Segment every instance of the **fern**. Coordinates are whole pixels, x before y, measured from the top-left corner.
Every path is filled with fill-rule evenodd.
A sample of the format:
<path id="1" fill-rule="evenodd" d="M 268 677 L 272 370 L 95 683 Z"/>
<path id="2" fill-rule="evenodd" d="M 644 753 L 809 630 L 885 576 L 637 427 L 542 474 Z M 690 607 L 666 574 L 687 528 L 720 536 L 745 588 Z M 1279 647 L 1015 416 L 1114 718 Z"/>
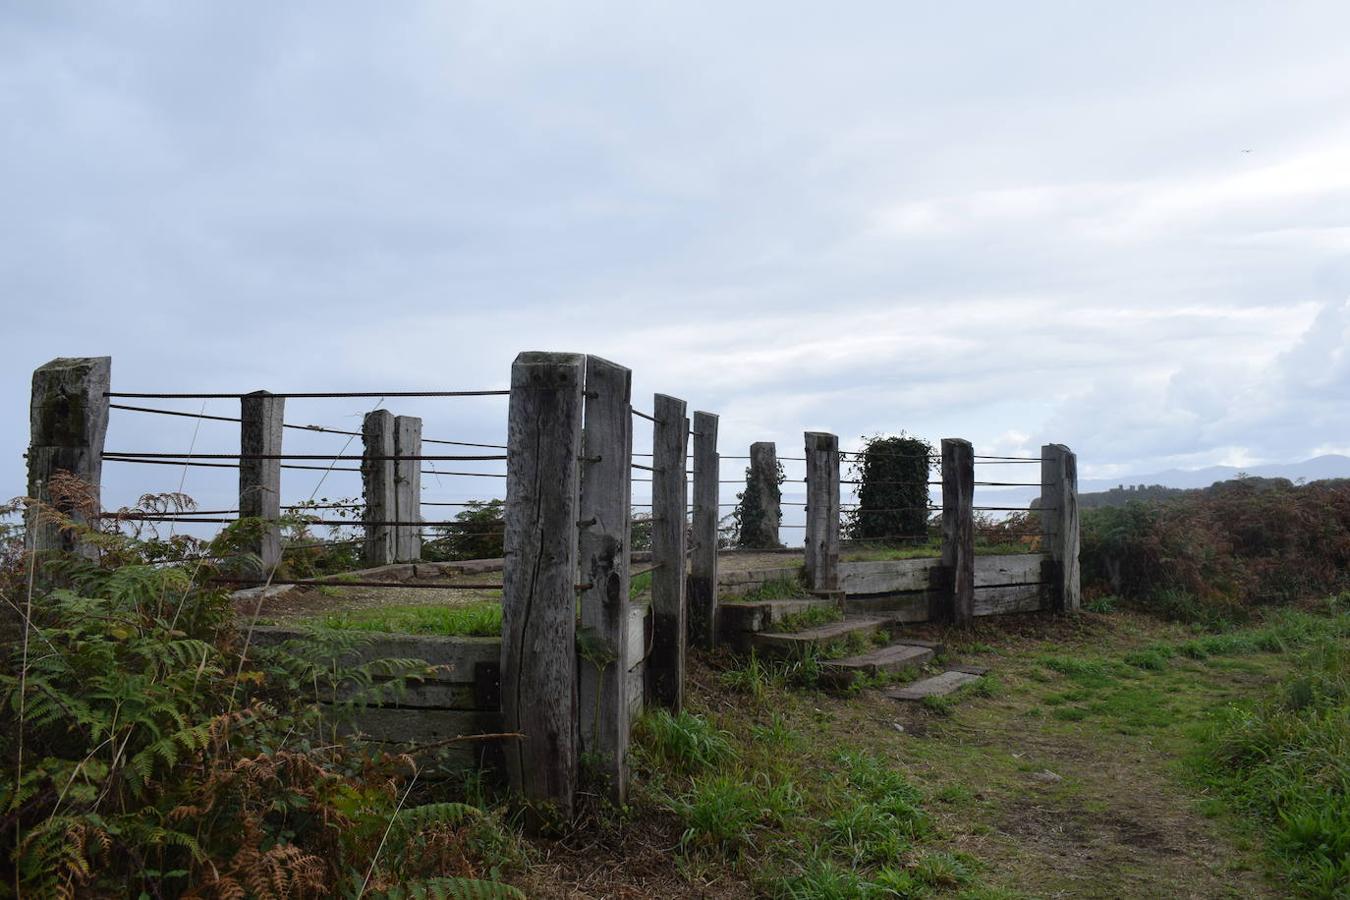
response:
<path id="1" fill-rule="evenodd" d="M 525 900 L 526 895 L 517 888 L 499 883 L 466 878 L 437 877 L 407 883 L 379 892 L 372 892 L 369 896 L 393 900 Z"/>

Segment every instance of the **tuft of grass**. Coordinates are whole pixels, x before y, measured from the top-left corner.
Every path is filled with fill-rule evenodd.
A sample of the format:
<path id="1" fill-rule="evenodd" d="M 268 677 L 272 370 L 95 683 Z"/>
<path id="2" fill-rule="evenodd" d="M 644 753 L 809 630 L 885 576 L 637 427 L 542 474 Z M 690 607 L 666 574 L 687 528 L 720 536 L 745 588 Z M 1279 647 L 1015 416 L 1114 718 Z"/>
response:
<path id="1" fill-rule="evenodd" d="M 787 633 L 797 633 L 815 627 L 839 621 L 844 618 L 843 610 L 834 605 L 820 605 L 809 607 L 801 611 L 785 615 L 774 627 L 774 632 Z"/>
<path id="2" fill-rule="evenodd" d="M 750 603 L 789 599 L 803 599 L 811 596 L 799 579 L 783 577 L 770 580 L 741 596 L 729 598 L 727 602 L 739 602 Z"/>
<path id="3" fill-rule="evenodd" d="M 975 880 L 976 861 L 971 857 L 961 853 L 927 853 L 910 868 L 915 876 L 924 883 L 932 887 L 942 889 L 954 889 L 972 884 Z"/>
<path id="4" fill-rule="evenodd" d="M 630 587 L 629 594 L 630 600 L 635 600 L 645 593 L 650 592 L 652 581 L 652 572 L 648 571 L 635 576 L 630 579 Z"/>
<path id="5" fill-rule="evenodd" d="M 683 774 L 692 774 L 730 761 L 736 756 L 727 733 L 718 729 L 702 717 L 683 711 L 674 715 L 662 708 L 644 714 L 635 725 L 634 736 L 638 750 L 652 766 Z"/>
<path id="6" fill-rule="evenodd" d="M 325 615 L 315 623 L 324 628 L 339 630 L 451 636 L 499 636 L 502 629 L 502 607 L 500 602 L 480 601 L 457 607 L 422 605 L 385 606 L 368 609 L 346 611 Z"/>
<path id="7" fill-rule="evenodd" d="M 1113 595 L 1101 595 L 1088 600 L 1083 603 L 1083 609 L 1089 612 L 1104 614 L 1114 613 L 1119 603 L 1119 598 Z"/>

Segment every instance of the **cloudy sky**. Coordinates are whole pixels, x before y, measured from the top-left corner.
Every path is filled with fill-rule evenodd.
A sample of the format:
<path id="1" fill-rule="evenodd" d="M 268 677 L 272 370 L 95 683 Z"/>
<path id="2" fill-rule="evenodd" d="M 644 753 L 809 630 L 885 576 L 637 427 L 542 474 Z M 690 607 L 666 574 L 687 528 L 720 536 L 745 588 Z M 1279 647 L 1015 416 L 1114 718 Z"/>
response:
<path id="1" fill-rule="evenodd" d="M 721 414 L 723 453 L 766 438 L 794 453 L 805 429 L 969 437 L 983 453 L 1033 453 L 1044 440 L 1071 444 L 1087 477 L 1226 463 L 1242 465 L 1350 451 L 1350 59 L 1348 3 L 651 3 L 0 3 L 0 271 L 8 349 L 0 366 L 6 480 L 20 493 L 30 370 L 54 356 L 112 355 L 115 391 L 456 390 L 502 386 L 519 349 L 595 352 L 633 367 L 639 406 L 659 390 Z M 115 411 L 108 449 L 232 451 L 232 428 Z M 425 416 L 427 436 L 495 442 L 504 430 L 504 403 L 482 400 L 389 402 L 396 411 Z M 288 420 L 353 428 L 367 403 L 318 400 L 288 408 Z M 115 503 L 179 478 L 150 466 L 108 468 Z M 228 498 L 230 478 L 198 469 L 188 491 Z M 330 435 L 288 449 L 340 448 Z M 238 404 L 213 400 L 207 412 L 234 416 Z"/>

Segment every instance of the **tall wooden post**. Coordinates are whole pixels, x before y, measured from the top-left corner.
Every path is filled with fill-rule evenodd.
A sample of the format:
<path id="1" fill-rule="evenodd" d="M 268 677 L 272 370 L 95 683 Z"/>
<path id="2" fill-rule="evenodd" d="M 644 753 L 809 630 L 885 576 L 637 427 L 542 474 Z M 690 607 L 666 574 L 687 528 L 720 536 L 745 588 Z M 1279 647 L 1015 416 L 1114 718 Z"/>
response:
<path id="1" fill-rule="evenodd" d="M 942 463 L 941 468 L 943 505 L 942 518 L 942 566 L 948 592 L 940 619 L 960 625 L 967 625 L 973 620 L 974 600 L 974 530 L 973 511 L 974 467 L 973 448 L 970 442 L 959 439 L 942 439 L 941 444 Z"/>
<path id="2" fill-rule="evenodd" d="M 628 776 L 629 711 L 625 687 L 630 664 L 628 643 L 631 531 L 631 470 L 632 448 L 631 371 L 627 368 L 595 356 L 586 357 L 586 389 L 579 510 L 579 571 L 584 587 L 581 594 L 581 624 L 585 638 L 578 641 L 579 693 L 579 744 L 612 803 L 621 804 L 625 801 Z"/>
<path id="3" fill-rule="evenodd" d="M 28 497 L 53 507 L 74 521 L 88 524 L 100 511 L 101 466 L 109 413 L 110 357 L 58 358 L 38 368 L 33 374 L 30 413 L 30 446 L 28 452 Z M 31 506 L 26 517 L 27 544 L 32 551 L 67 550 L 93 556 L 97 550 L 62 530 Z M 89 493 L 81 500 L 71 497 L 51 495 L 50 480 L 59 472 L 68 473 L 84 483 Z"/>
<path id="4" fill-rule="evenodd" d="M 415 524 L 401 525 L 396 528 L 396 557 L 399 562 L 415 562 L 421 559 L 422 536 L 421 531 L 421 460 L 412 457 L 421 457 L 422 420 L 417 417 L 397 416 L 394 421 L 394 438 L 395 454 L 399 457 L 394 464 L 395 498 L 395 521 Z"/>
<path id="5" fill-rule="evenodd" d="M 693 508 L 691 565 L 687 584 L 690 640 L 705 649 L 713 649 L 716 637 L 718 566 L 718 530 L 720 459 L 717 450 L 718 415 L 696 410 L 693 417 Z"/>
<path id="6" fill-rule="evenodd" d="M 512 789 L 531 807 L 548 803 L 567 819 L 571 817 L 577 784 L 576 721 L 577 704 L 575 635 L 579 472 L 583 410 L 584 356 L 567 353 L 523 352 L 513 362 L 508 420 L 508 453 L 500 688 L 504 731 L 524 735 L 506 744 L 506 764 Z"/>
<path id="7" fill-rule="evenodd" d="M 395 473 L 393 457 L 395 453 L 395 419 L 391 411 L 380 409 L 366 414 L 362 424 L 363 452 L 361 467 L 363 487 L 365 525 L 364 561 L 371 565 L 388 565 L 397 559 L 395 529 L 386 523 L 397 520 L 395 492 Z"/>
<path id="8" fill-rule="evenodd" d="M 751 517 L 749 525 L 742 524 L 743 531 L 739 536 L 740 546 L 752 548 L 777 548 L 782 546 L 779 535 L 781 516 L 781 490 L 778 480 L 778 467 L 775 442 L 755 442 L 750 447 L 750 459 L 745 499 L 753 502 L 754 508 L 748 511 Z"/>
<path id="9" fill-rule="evenodd" d="M 806 488 L 805 568 L 808 588 L 814 592 L 834 594 L 840 590 L 839 569 L 840 513 L 840 478 L 838 440 L 836 435 L 820 432 L 807 432 L 805 436 Z"/>
<path id="10" fill-rule="evenodd" d="M 257 391 L 241 397 L 241 412 L 239 486 L 239 514 L 241 518 L 257 518 L 263 520 L 248 542 L 248 548 L 259 556 L 264 572 L 271 572 L 281 561 L 280 504 L 281 461 L 277 456 L 282 453 L 283 424 L 285 399 L 264 391 Z"/>
<path id="11" fill-rule="evenodd" d="M 1050 559 L 1050 569 L 1048 607 L 1060 613 L 1076 613 L 1081 605 L 1079 546 L 1080 539 L 1077 488 L 1076 455 L 1063 444 L 1047 444 L 1042 447 L 1041 478 L 1042 482 L 1041 511 L 1043 542 Z"/>
<path id="12" fill-rule="evenodd" d="M 653 565 L 651 589 L 653 618 L 652 645 L 647 661 L 649 697 L 656 704 L 677 712 L 682 708 L 687 643 L 686 574 L 687 449 L 689 425 L 685 401 L 657 393 L 654 400 L 653 459 L 653 520 L 652 533 Z"/>

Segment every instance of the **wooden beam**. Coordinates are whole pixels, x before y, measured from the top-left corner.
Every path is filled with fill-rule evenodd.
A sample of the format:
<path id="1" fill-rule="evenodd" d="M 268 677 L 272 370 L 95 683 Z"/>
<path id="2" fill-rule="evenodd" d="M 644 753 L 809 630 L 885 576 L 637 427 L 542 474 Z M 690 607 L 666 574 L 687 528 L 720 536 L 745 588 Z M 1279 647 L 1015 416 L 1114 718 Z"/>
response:
<path id="1" fill-rule="evenodd" d="M 579 692 L 579 746 L 590 771 L 598 778 L 600 788 L 615 805 L 624 803 L 628 779 L 627 754 L 629 730 L 628 678 L 631 622 L 629 595 L 630 579 L 632 422 L 630 370 L 607 360 L 590 355 L 586 359 L 586 385 L 579 512 L 579 564 L 582 583 L 589 585 L 580 595 L 582 638 L 578 640 Z"/>
<path id="2" fill-rule="evenodd" d="M 1059 613 L 1076 613 L 1081 605 L 1079 548 L 1080 536 L 1077 488 L 1076 455 L 1063 444 L 1047 444 L 1042 447 L 1042 475 L 1041 516 L 1044 545 L 1051 561 L 1047 606 Z"/>
<path id="3" fill-rule="evenodd" d="M 817 592 L 835 592 L 839 591 L 840 483 L 838 440 L 836 435 L 820 432 L 806 432 L 805 438 L 806 478 L 807 486 L 805 544 L 805 568 L 808 588 Z"/>
<path id="4" fill-rule="evenodd" d="M 283 427 L 285 397 L 277 397 L 266 391 L 257 391 L 241 397 L 240 453 L 239 470 L 239 514 L 241 518 L 258 518 L 265 521 L 245 545 L 259 556 L 264 572 L 272 572 L 281 561 L 280 502 L 281 460 L 277 458 L 265 459 L 258 456 L 276 456 L 282 453 Z"/>
<path id="5" fill-rule="evenodd" d="M 109 412 L 110 357 L 57 358 L 33 372 L 30 414 L 30 444 L 28 454 L 28 497 L 52 506 L 75 522 L 89 524 L 100 511 L 101 466 Z M 97 551 L 92 545 L 78 540 L 74 534 L 64 533 L 33 506 L 27 512 L 26 540 L 29 548 L 36 552 L 57 550 L 74 551 L 93 557 Z M 62 471 L 84 482 L 84 497 L 52 496 L 50 479 Z"/>
<path id="6" fill-rule="evenodd" d="M 565 819 L 571 818 L 577 784 L 575 607 L 576 603 L 578 492 L 585 358 L 577 354 L 524 352 L 513 362 L 508 419 L 508 458 L 505 512 L 505 569 L 503 575 L 503 632 L 500 681 L 504 730 L 525 735 L 505 748 L 510 787 L 526 804 L 531 824 L 537 827 L 545 819 L 538 807 L 550 806 Z"/>
<path id="7" fill-rule="evenodd" d="M 696 411 L 693 417 L 693 503 L 691 564 L 688 578 L 689 638 L 696 645 L 710 650 L 714 647 L 717 633 L 718 538 L 720 461 L 717 449 L 718 415 Z"/>
<path id="8" fill-rule="evenodd" d="M 687 644 L 686 573 L 687 452 L 689 427 L 685 401 L 658 393 L 654 398 L 653 455 L 653 515 L 652 538 L 653 563 L 656 567 L 652 572 L 653 644 L 647 663 L 649 698 L 654 703 L 677 713 L 682 707 Z"/>
<path id="9" fill-rule="evenodd" d="M 395 527 L 385 524 L 397 520 L 395 490 L 394 462 L 390 457 L 395 456 L 394 417 L 390 411 L 381 409 L 366 413 L 362 423 L 363 457 L 361 465 L 365 521 L 379 524 L 365 526 L 364 560 L 370 565 L 388 565 L 397 562 Z"/>
<path id="10" fill-rule="evenodd" d="M 974 617 L 974 532 L 973 509 L 974 473 L 973 449 L 970 442 L 959 439 L 943 439 L 941 443 L 942 465 L 942 563 L 950 597 L 942 618 L 959 625 L 968 625 Z"/>
<path id="11" fill-rule="evenodd" d="M 394 460 L 395 501 L 395 522 L 421 523 L 421 463 L 419 459 L 401 458 Z M 394 421 L 394 442 L 396 455 L 400 457 L 421 457 L 422 419 L 417 417 L 397 416 Z M 398 562 L 415 562 L 421 559 L 422 540 L 420 524 L 396 526 L 396 554 Z"/>

